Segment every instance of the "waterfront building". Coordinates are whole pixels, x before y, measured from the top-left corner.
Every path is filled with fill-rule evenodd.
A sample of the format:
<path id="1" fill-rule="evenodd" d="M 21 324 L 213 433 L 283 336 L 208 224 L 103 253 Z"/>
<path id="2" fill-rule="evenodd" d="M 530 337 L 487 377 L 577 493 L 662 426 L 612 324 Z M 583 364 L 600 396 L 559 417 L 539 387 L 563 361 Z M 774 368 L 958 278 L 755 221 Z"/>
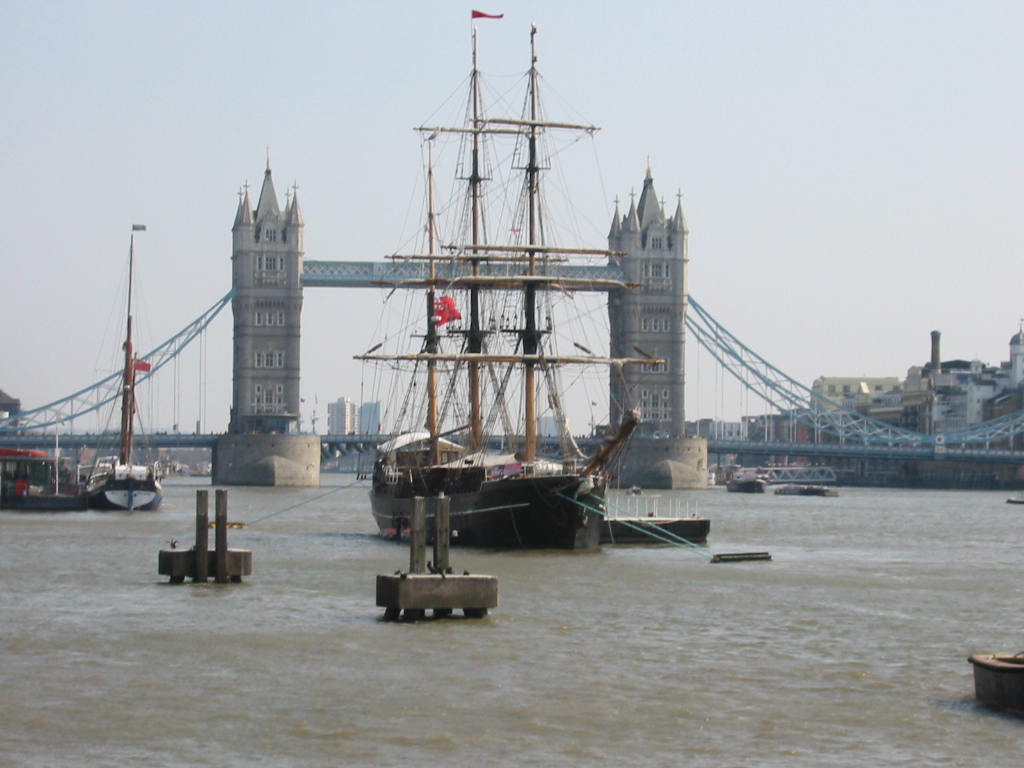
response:
<path id="1" fill-rule="evenodd" d="M 723 421 L 704 418 L 690 424 L 688 422 L 688 433 L 712 440 L 727 440 L 731 441 L 746 440 L 748 423 L 744 421 Z"/>
<path id="2" fill-rule="evenodd" d="M 901 383 L 898 377 L 831 377 L 821 376 L 812 383 L 812 391 L 820 396 L 852 410 L 863 410 L 888 393 L 899 389 Z"/>
<path id="3" fill-rule="evenodd" d="M 1009 343 L 1009 359 L 996 366 L 986 365 L 981 360 L 940 359 L 940 331 L 932 331 L 931 358 L 926 364 L 910 367 L 903 382 L 894 377 L 867 378 L 861 377 L 819 377 L 812 387 L 815 392 L 841 405 L 885 422 L 925 434 L 941 434 L 976 424 L 1019 409 L 1024 388 L 1024 330 L 1014 334 Z"/>
<path id="4" fill-rule="evenodd" d="M 0 389 L 0 419 L 17 415 L 21 409 L 21 403 L 20 399 L 12 397 Z"/>

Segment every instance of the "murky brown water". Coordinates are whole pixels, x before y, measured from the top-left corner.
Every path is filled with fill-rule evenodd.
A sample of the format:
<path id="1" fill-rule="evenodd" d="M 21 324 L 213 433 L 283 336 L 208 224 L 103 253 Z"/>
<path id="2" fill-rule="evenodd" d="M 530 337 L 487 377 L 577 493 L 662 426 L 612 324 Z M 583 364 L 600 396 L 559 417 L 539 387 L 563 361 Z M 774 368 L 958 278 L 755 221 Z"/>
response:
<path id="1" fill-rule="evenodd" d="M 240 585 L 168 585 L 156 573 L 157 553 L 171 537 L 192 545 L 195 484 L 172 480 L 159 513 L 0 514 L 0 764 L 16 766 L 308 766 L 509 765 L 534 766 L 1017 766 L 1024 743 L 1024 721 L 988 712 L 974 703 L 969 653 L 1024 650 L 1024 597 L 1020 586 L 1023 509 L 1004 503 L 1005 493 L 841 489 L 840 498 L 745 496 L 717 491 L 673 494 L 712 519 L 709 552 L 771 550 L 771 563 L 710 564 L 698 554 L 670 547 L 607 548 L 598 554 L 452 551 L 456 568 L 498 575 L 500 605 L 487 619 L 399 624 L 382 622 L 374 601 L 374 576 L 408 566 L 407 550 L 374 538 L 365 487 L 344 488 L 352 478 L 335 476 L 321 490 L 229 490 L 229 519 L 249 522 L 280 513 L 228 536 L 232 546 L 253 549 L 255 574 Z"/>

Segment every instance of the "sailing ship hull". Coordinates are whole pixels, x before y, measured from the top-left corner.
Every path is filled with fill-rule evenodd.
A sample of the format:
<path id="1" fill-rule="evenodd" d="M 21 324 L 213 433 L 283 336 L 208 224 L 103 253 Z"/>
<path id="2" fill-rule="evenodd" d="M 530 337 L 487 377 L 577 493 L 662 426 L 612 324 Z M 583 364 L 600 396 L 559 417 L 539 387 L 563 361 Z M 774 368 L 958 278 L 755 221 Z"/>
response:
<path id="1" fill-rule="evenodd" d="M 600 542 L 600 522 L 604 507 L 604 481 L 572 475 L 551 475 L 474 481 L 473 472 L 460 472 L 461 477 L 446 477 L 435 470 L 429 480 L 442 480 L 447 487 L 443 494 L 450 499 L 451 545 L 501 549 L 536 548 L 579 550 L 596 550 Z M 398 538 L 406 532 L 411 518 L 415 495 L 439 495 L 422 488 L 417 491 L 411 483 L 392 485 L 376 482 L 370 495 L 373 514 L 382 536 Z M 433 519 L 428 515 L 427 524 L 428 541 L 433 538 Z"/>
<path id="2" fill-rule="evenodd" d="M 119 510 L 135 510 L 150 511 L 158 509 L 162 500 L 162 490 L 158 481 L 153 479 L 138 480 L 122 478 L 107 478 L 88 490 L 88 506 L 92 509 L 108 511 Z"/>

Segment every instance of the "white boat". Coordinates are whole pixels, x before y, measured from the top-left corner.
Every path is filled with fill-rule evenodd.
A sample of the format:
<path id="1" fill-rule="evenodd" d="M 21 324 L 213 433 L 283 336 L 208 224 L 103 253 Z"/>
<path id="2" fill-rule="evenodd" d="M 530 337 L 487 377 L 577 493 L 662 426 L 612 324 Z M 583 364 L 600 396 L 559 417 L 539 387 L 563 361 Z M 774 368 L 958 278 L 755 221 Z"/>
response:
<path id="1" fill-rule="evenodd" d="M 156 510 L 162 501 L 159 464 L 132 464 L 134 429 L 136 372 L 149 370 L 149 363 L 135 357 L 132 344 L 132 282 L 134 259 L 134 232 L 146 230 L 144 225 L 133 225 L 130 244 L 126 338 L 124 344 L 124 362 L 121 406 L 120 447 L 119 454 L 98 459 L 90 471 L 85 485 L 89 508 L 104 510 Z"/>

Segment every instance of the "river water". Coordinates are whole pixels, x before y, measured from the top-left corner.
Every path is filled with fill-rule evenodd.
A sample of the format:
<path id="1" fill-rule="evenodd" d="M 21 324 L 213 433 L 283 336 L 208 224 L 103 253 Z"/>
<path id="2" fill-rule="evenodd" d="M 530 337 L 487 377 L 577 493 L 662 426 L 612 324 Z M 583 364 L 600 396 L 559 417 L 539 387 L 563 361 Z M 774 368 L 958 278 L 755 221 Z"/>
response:
<path id="1" fill-rule="evenodd" d="M 731 495 L 720 490 L 662 493 L 712 518 L 707 552 L 664 546 L 616 547 L 589 554 L 452 550 L 453 566 L 499 578 L 499 605 L 486 619 L 387 623 L 375 604 L 374 575 L 408 568 L 407 548 L 374 538 L 365 487 L 348 476 L 325 476 L 321 489 L 229 489 L 229 520 L 252 524 L 229 532 L 229 545 L 253 550 L 254 574 L 238 585 L 170 585 L 157 574 L 157 553 L 171 538 L 192 545 L 197 481 L 169 480 L 163 509 L 148 513 L 0 514 L 0 766 L 389 766 L 428 765 L 477 766 L 1016 766 L 1024 744 L 1024 720 L 989 712 L 975 703 L 969 653 L 1024 649 L 1021 574 L 1022 507 L 1005 504 L 1006 493 L 841 489 L 839 498 Z M 705 553 L 770 551 L 773 561 L 710 564 Z"/>

